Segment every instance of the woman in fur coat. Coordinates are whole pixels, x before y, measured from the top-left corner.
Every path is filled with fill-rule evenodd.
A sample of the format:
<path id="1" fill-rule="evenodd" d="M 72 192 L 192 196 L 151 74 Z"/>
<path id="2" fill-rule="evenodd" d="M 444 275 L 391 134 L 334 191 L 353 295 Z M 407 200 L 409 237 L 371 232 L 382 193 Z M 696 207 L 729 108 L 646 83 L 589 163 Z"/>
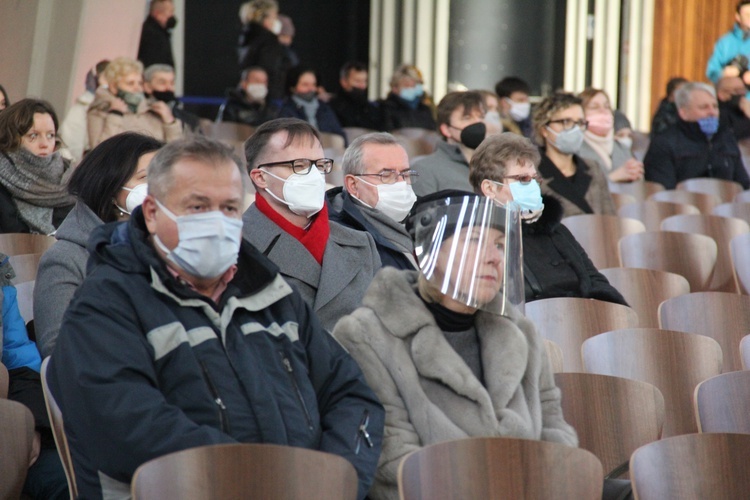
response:
<path id="1" fill-rule="evenodd" d="M 529 320 L 512 307 L 501 307 L 504 301 L 500 291 L 510 262 L 520 266 L 519 255 L 505 255 L 504 210 L 497 207 L 487 198 L 464 192 L 444 191 L 419 199 L 407 221 L 407 228 L 414 238 L 420 272 L 384 268 L 375 276 L 361 307 L 338 322 L 333 334 L 355 358 L 386 409 L 386 425 L 382 452 L 375 481 L 369 495 L 373 499 L 398 499 L 397 474 L 399 463 L 405 455 L 424 446 L 453 439 L 486 436 L 502 436 L 551 441 L 577 446 L 576 432 L 564 420 L 560 404 L 560 391 L 555 385 L 542 340 Z"/>

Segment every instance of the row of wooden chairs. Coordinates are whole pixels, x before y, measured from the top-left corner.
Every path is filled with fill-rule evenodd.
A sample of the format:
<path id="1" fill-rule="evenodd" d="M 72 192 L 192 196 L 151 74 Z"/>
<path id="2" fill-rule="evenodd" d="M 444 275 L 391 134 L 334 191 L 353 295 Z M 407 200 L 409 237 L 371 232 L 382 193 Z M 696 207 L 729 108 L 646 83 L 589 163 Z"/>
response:
<path id="1" fill-rule="evenodd" d="M 750 201 L 750 193 L 743 191 L 743 187 L 737 182 L 722 179 L 710 178 L 695 178 L 679 182 L 673 191 L 703 194 L 715 197 L 706 199 L 699 197 L 684 196 L 679 194 L 674 195 L 668 194 L 663 196 L 663 201 L 670 201 L 671 196 L 676 196 L 675 200 L 683 200 L 678 202 L 683 203 L 698 202 L 698 200 L 712 201 L 716 204 L 735 201 L 744 202 Z M 637 201 L 644 201 L 652 197 L 657 193 L 667 191 L 663 185 L 655 182 L 641 180 L 627 183 L 609 182 L 609 191 L 614 194 L 631 197 Z"/>

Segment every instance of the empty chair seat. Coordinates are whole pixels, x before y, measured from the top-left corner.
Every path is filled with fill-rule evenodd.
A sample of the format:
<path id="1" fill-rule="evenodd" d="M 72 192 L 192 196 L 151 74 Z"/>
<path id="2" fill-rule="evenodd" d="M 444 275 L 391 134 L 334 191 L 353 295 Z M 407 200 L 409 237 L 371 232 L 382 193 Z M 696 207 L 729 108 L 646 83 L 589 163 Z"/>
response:
<path id="1" fill-rule="evenodd" d="M 741 192 L 736 195 L 733 201 L 739 203 L 750 203 L 750 190 L 746 190 Z"/>
<path id="2" fill-rule="evenodd" d="M 34 281 L 36 278 L 38 268 L 42 253 L 34 253 L 32 254 L 22 254 L 10 256 L 9 261 L 15 273 L 15 278 L 12 279 L 12 283 L 17 284 L 29 281 Z"/>
<path id="3" fill-rule="evenodd" d="M 563 218 L 562 222 L 570 231 L 584 249 L 594 265 L 598 269 L 619 266 L 620 261 L 619 257 L 618 242 L 624 236 L 646 231 L 645 226 L 639 220 L 618 217 L 613 215 L 583 214 Z"/>
<path id="4" fill-rule="evenodd" d="M 622 265 L 628 267 L 652 269 L 676 273 L 686 278 L 690 284 L 691 291 L 709 290 L 717 258 L 718 248 L 716 242 L 710 237 L 704 235 L 667 231 L 659 232 L 646 232 L 623 237 L 619 243 Z"/>
<path id="5" fill-rule="evenodd" d="M 750 232 L 736 236 L 731 240 L 730 245 L 732 263 L 740 293 L 750 295 Z"/>
<path id="6" fill-rule="evenodd" d="M 533 301 L 526 305 L 526 316 L 534 322 L 541 336 L 558 344 L 562 348 L 564 372 L 582 372 L 581 353 L 581 346 L 584 340 L 600 333 L 616 329 L 638 327 L 638 315 L 630 308 L 623 305 L 592 299 L 559 297 Z"/>
<path id="7" fill-rule="evenodd" d="M 625 182 L 608 182 L 609 192 L 629 195 L 634 197 L 638 201 L 644 201 L 653 193 L 665 190 L 664 186 L 658 183 L 650 181 L 640 180 L 641 181 Z"/>
<path id="8" fill-rule="evenodd" d="M 357 138 L 363 135 L 377 132 L 376 130 L 359 127 L 343 127 L 343 130 L 346 136 L 347 141 L 349 144 Z"/>
<path id="9" fill-rule="evenodd" d="M 0 235 L 0 252 L 10 256 L 15 255 L 24 254 L 43 253 L 57 241 L 54 237 L 40 234 L 20 233 L 5 233 Z"/>
<path id="10" fill-rule="evenodd" d="M 721 199 L 715 195 L 702 193 L 698 193 L 681 190 L 665 190 L 651 194 L 648 199 L 656 201 L 664 201 L 676 203 L 689 204 L 696 206 L 702 214 L 710 214 L 714 207 L 722 203 Z"/>
<path id="11" fill-rule="evenodd" d="M 750 202 L 740 203 L 742 202 L 736 202 L 732 203 L 724 203 L 714 208 L 713 215 L 725 217 L 739 218 L 750 224 Z"/>
<path id="12" fill-rule="evenodd" d="M 652 384 L 661 391 L 665 402 L 665 420 L 663 435 L 668 436 L 698 432 L 693 407 L 693 396 L 695 388 L 700 382 L 721 373 L 722 359 L 721 347 L 716 341 L 706 336 L 668 330 L 640 328 L 611 331 L 596 336 L 584 341 L 582 349 L 585 372 L 629 378 Z"/>
<path id="13" fill-rule="evenodd" d="M 698 208 L 692 205 L 679 203 L 667 202 L 649 200 L 626 205 L 618 209 L 618 216 L 635 219 L 641 221 L 645 226 L 647 231 L 657 231 L 661 230 L 661 221 L 673 215 L 686 214 L 700 214 Z"/>
<path id="14" fill-rule="evenodd" d="M 729 432 L 750 434 L 750 375 L 750 371 L 736 371 L 718 375 L 701 382 L 696 388 L 694 401 L 696 418 L 700 432 Z"/>
<path id="15" fill-rule="evenodd" d="M 676 190 L 682 190 L 692 192 L 708 194 L 717 196 L 723 202 L 729 202 L 733 201 L 734 197 L 743 190 L 742 185 L 734 181 L 716 178 L 693 178 L 684 180 L 677 184 Z"/>
<path id="16" fill-rule="evenodd" d="M 638 314 L 640 327 L 659 328 L 658 308 L 660 303 L 670 298 L 689 293 L 691 288 L 688 282 L 683 276 L 673 273 L 648 269 L 619 267 L 606 269 L 600 271 L 608 280 L 624 297 L 631 308 Z"/>
<path id="17" fill-rule="evenodd" d="M 625 205 L 630 204 L 636 203 L 637 201 L 635 197 L 631 195 L 627 194 L 617 193 L 610 193 L 616 209 L 618 209 Z"/>

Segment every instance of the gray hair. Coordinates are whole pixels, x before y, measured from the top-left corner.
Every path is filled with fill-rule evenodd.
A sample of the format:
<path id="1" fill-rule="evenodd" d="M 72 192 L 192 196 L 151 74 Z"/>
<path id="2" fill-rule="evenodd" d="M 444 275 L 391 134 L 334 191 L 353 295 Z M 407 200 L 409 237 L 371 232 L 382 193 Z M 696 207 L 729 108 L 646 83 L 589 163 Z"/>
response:
<path id="1" fill-rule="evenodd" d="M 714 98 L 716 98 L 716 92 L 713 86 L 700 82 L 689 82 L 682 86 L 677 90 L 675 92 L 675 103 L 678 109 L 686 109 L 689 105 L 694 91 L 703 91 L 709 94 Z"/>
<path id="2" fill-rule="evenodd" d="M 386 132 L 377 132 L 362 135 L 356 138 L 349 146 L 346 150 L 342 160 L 342 168 L 344 175 L 356 175 L 365 173 L 366 167 L 363 160 L 364 154 L 364 147 L 369 144 L 384 145 L 396 145 L 401 146 L 394 136 Z"/>
<path id="3" fill-rule="evenodd" d="M 173 67 L 169 65 L 165 64 L 152 64 L 146 68 L 143 74 L 144 81 L 150 83 L 154 77 L 156 73 L 170 73 L 174 74 L 175 72 Z"/>
<path id="4" fill-rule="evenodd" d="M 158 199 L 163 200 L 166 195 L 173 187 L 172 167 L 178 162 L 184 159 L 188 159 L 196 161 L 201 161 L 214 167 L 229 162 L 235 164 L 241 176 L 243 193 L 246 189 L 246 177 L 240 161 L 234 153 L 232 148 L 220 142 L 201 135 L 192 135 L 187 137 L 171 142 L 159 150 L 150 163 L 148 169 L 148 192 Z"/>

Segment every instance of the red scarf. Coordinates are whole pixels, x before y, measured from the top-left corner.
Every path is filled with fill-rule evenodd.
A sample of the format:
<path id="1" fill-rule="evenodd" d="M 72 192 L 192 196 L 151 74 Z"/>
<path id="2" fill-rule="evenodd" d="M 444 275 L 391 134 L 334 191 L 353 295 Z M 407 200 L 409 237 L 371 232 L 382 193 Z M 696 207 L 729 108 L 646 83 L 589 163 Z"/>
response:
<path id="1" fill-rule="evenodd" d="M 300 242 L 310 253 L 321 266 L 330 232 L 327 206 L 325 202 L 320 212 L 313 216 L 312 223 L 306 228 L 297 227 L 286 219 L 280 214 L 267 202 L 263 196 L 256 192 L 255 203 L 259 211 L 282 229 Z"/>

